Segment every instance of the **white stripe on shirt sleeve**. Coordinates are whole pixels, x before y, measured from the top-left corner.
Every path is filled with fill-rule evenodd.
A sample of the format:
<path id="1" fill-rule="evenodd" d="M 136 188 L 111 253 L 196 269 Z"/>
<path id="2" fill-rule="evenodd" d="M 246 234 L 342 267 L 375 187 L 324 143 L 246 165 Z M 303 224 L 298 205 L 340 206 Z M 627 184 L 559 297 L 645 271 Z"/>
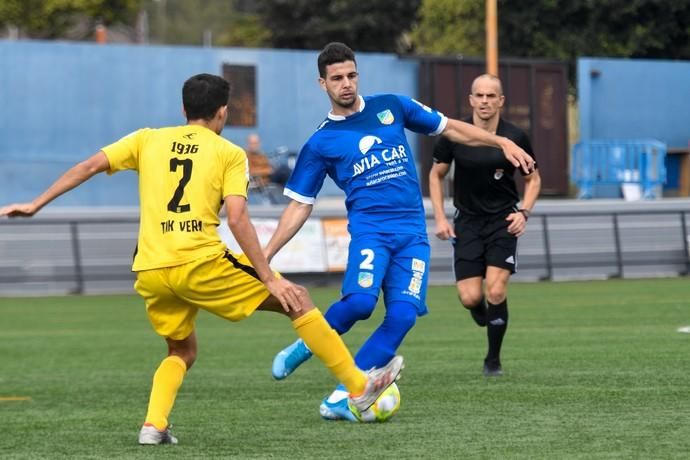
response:
<path id="1" fill-rule="evenodd" d="M 300 203 L 313 205 L 315 201 L 315 197 L 310 197 L 304 196 L 293 191 L 287 188 L 285 188 L 283 192 L 284 195 Z"/>
<path id="2" fill-rule="evenodd" d="M 429 134 L 431 136 L 436 136 L 442 133 L 447 125 L 449 119 L 445 116 L 443 116 L 439 124 L 439 125 L 435 131 Z"/>

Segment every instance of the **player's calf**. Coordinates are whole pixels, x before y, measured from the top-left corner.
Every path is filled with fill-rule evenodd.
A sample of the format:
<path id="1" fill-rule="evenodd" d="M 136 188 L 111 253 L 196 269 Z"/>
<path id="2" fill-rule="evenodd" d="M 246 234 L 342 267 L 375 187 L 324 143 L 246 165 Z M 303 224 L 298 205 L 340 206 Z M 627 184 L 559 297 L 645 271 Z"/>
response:
<path id="1" fill-rule="evenodd" d="M 472 307 L 464 306 L 470 313 L 472 318 L 477 325 L 481 327 L 486 327 L 487 323 L 487 310 L 486 303 L 482 300 L 483 301 Z"/>

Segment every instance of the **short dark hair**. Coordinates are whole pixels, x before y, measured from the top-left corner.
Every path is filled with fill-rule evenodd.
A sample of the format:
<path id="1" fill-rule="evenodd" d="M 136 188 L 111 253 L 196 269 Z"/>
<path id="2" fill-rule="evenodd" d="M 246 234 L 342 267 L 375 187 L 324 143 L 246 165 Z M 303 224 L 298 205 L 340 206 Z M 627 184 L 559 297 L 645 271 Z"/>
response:
<path id="1" fill-rule="evenodd" d="M 331 42 L 325 46 L 318 56 L 318 67 L 320 78 L 326 78 L 326 67 L 332 64 L 350 61 L 356 62 L 354 52 L 346 44 L 339 42 Z"/>
<path id="2" fill-rule="evenodd" d="M 224 79 L 219 76 L 203 73 L 191 77 L 185 81 L 182 91 L 183 105 L 188 120 L 199 120 L 197 119 L 211 120 L 215 115 L 219 108 L 228 104 L 230 92 L 230 84 Z"/>

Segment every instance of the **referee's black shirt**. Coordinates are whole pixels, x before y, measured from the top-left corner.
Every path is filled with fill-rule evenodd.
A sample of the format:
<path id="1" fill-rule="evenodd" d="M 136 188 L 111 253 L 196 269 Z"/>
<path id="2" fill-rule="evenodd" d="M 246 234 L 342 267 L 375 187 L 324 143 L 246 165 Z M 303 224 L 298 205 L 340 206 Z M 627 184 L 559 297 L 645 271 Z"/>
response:
<path id="1" fill-rule="evenodd" d="M 505 157 L 501 149 L 490 147 L 474 147 L 455 143 L 442 136 L 435 146 L 433 154 L 435 163 L 455 163 L 454 180 L 454 205 L 462 214 L 475 215 L 496 214 L 515 206 L 520 200 L 517 190 L 514 175 L 516 169 Z M 496 134 L 510 139 L 523 149 L 528 154 L 536 161 L 529 139 L 525 132 L 516 126 L 500 118 Z M 468 117 L 465 121 L 472 124 L 472 118 Z"/>

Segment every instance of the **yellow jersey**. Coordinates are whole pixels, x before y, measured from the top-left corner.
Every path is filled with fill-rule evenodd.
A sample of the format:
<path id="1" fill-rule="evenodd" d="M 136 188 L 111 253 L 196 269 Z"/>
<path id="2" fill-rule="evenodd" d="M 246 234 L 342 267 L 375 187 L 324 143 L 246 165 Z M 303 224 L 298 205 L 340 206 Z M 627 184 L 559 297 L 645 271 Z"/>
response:
<path id="1" fill-rule="evenodd" d="M 218 214 L 225 196 L 234 195 L 246 197 L 249 178 L 247 160 L 244 150 L 205 127 L 198 125 L 186 125 L 157 129 L 141 129 L 102 149 L 109 161 L 110 167 L 108 174 L 127 169 L 137 170 L 139 176 L 140 224 L 137 249 L 132 269 L 138 271 L 181 265 L 206 256 L 224 251 L 225 247 L 216 230 L 220 222 Z"/>

